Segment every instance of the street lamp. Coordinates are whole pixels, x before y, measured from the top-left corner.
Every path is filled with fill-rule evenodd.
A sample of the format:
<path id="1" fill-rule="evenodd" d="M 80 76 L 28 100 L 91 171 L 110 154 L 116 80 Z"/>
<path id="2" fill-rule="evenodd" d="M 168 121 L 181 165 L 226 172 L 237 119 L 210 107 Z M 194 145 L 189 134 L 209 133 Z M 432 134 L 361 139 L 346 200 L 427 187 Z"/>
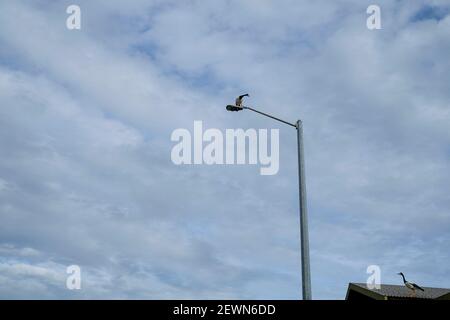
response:
<path id="1" fill-rule="evenodd" d="M 311 300 L 311 284 L 310 269 L 309 246 L 308 226 L 307 217 L 307 206 L 305 176 L 304 157 L 303 134 L 302 120 L 297 120 L 295 124 L 283 120 L 265 113 L 246 106 L 227 105 L 226 108 L 229 111 L 235 111 L 250 110 L 293 127 L 297 130 L 298 167 L 299 189 L 299 202 L 300 224 L 300 234 L 301 256 L 302 288 L 303 300 Z"/>

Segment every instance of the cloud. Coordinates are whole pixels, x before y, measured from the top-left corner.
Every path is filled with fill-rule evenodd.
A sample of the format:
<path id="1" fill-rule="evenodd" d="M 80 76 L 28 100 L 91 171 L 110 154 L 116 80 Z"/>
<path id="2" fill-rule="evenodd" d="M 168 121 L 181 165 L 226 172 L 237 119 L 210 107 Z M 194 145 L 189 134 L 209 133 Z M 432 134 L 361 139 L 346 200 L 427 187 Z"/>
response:
<path id="1" fill-rule="evenodd" d="M 358 1 L 330 2 L 282 1 L 275 6 L 271 1 L 225 1 L 212 4 L 201 2 L 137 1 L 129 6 L 120 1 L 82 1 L 82 30 L 65 30 L 65 3 L 41 1 L 32 4 L 18 1 L 0 4 L 0 150 L 0 296 L 4 298 L 299 298 L 300 291 L 295 134 L 291 128 L 280 128 L 280 170 L 277 176 L 261 177 L 256 166 L 175 166 L 170 160 L 172 130 L 182 127 L 191 130 L 194 120 L 203 120 L 205 127 L 226 128 L 271 128 L 279 125 L 250 113 L 227 114 L 223 107 L 238 93 L 249 90 L 254 106 L 287 119 L 301 118 L 304 122 L 314 298 L 343 298 L 348 281 L 365 281 L 367 265 L 380 264 L 386 283 L 398 283 L 395 273 L 401 270 L 423 285 L 447 286 L 443 276 L 448 270 L 449 184 L 449 122 L 448 61 L 450 20 L 444 1 L 430 3 L 440 19 L 413 18 L 427 10 L 424 2 L 382 1 L 382 30 L 366 30 L 366 3 Z M 65 289 L 65 267 L 77 263 L 82 269 L 84 288 L 76 292 Z"/>

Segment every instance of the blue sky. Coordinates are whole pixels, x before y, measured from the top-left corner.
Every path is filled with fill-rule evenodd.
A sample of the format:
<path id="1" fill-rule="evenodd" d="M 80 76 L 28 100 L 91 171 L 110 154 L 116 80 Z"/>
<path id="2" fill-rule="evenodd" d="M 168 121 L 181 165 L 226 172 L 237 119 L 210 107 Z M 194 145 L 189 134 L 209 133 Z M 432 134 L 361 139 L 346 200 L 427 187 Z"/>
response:
<path id="1" fill-rule="evenodd" d="M 79 1 L 0 1 L 0 298 L 123 299 L 298 299 L 300 290 L 296 144 L 294 131 L 251 113 L 226 113 L 224 107 L 238 94 L 250 92 L 249 104 L 294 122 L 298 117 L 304 121 L 313 297 L 320 299 L 343 299 L 349 282 L 366 282 L 368 265 L 380 265 L 382 283 L 401 284 L 400 271 L 422 286 L 450 287 L 447 275 L 450 270 L 450 127 L 450 59 L 450 18 L 448 1 L 250 1 Z M 260 176 L 258 166 L 176 166 L 170 161 L 172 131 L 178 128 L 192 129 L 194 120 L 201 120 L 206 128 L 280 128 L 280 170 L 276 176 Z M 67 265 L 78 264 L 82 271 L 82 289 L 74 292 L 65 288 Z M 66 7 L 78 3 L 82 13 L 82 30 L 66 29 Z M 381 6 L 382 30 L 366 29 L 366 9 L 371 3 Z"/>

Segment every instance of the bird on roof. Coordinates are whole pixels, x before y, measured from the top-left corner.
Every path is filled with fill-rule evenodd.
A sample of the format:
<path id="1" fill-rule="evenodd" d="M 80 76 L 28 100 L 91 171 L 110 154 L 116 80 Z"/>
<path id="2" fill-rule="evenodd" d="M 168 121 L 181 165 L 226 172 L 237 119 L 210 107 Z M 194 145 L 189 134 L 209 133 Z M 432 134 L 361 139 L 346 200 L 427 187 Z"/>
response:
<path id="1" fill-rule="evenodd" d="M 236 98 L 235 105 L 238 107 L 242 107 L 243 98 L 245 97 L 249 97 L 249 94 L 245 94 L 241 95 Z"/>
<path id="2" fill-rule="evenodd" d="M 414 296 L 416 295 L 416 290 L 425 291 L 425 290 L 418 285 L 414 283 L 412 283 L 408 281 L 406 281 L 404 274 L 401 272 L 397 274 L 400 275 L 401 275 L 403 279 L 404 285 L 409 289 L 413 291 L 411 292 L 415 295 Z"/>

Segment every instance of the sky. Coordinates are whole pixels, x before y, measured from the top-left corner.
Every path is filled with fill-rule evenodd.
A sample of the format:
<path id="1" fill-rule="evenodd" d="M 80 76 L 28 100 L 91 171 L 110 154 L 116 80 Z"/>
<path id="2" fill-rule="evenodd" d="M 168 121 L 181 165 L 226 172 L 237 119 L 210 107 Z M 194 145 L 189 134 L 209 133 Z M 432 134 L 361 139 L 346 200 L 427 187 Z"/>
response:
<path id="1" fill-rule="evenodd" d="M 292 122 L 303 120 L 313 299 L 344 299 L 349 282 L 366 282 L 368 265 L 380 266 L 382 284 L 402 284 L 398 271 L 421 286 L 450 288 L 450 89 L 450 4 L 447 0 L 345 1 L 257 0 L 176 1 L 168 0 L 0 1 L 0 299 L 300 299 L 301 292 L 296 135 L 293 129 L 251 112 L 231 113 L 224 109 L 237 95 L 249 92 L 247 104 Z M 256 165 L 175 165 L 171 160 L 171 133 L 179 127 L 192 131 L 196 119 L 206 128 L 280 129 L 280 166 L 277 174 L 261 176 Z M 366 8 L 373 3 L 381 7 L 381 30 L 368 30 Z M 81 8 L 81 30 L 68 30 L 66 8 L 73 3 Z M 66 267 L 77 264 L 81 269 L 81 290 L 68 290 Z"/>

